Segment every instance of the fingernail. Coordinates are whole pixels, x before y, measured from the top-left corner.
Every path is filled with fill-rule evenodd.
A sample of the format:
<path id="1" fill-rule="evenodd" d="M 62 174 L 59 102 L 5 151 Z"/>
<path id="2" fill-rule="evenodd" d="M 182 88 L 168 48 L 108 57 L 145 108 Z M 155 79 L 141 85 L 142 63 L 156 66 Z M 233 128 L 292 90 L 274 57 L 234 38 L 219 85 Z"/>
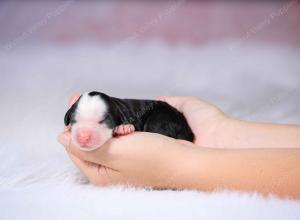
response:
<path id="1" fill-rule="evenodd" d="M 68 134 L 64 133 L 63 133 L 59 135 L 58 138 L 59 143 L 60 143 L 65 146 L 67 146 L 68 145 L 70 140 L 70 136 Z"/>
<path id="2" fill-rule="evenodd" d="M 156 100 L 162 101 L 164 98 L 163 96 L 160 96 L 156 97 Z"/>

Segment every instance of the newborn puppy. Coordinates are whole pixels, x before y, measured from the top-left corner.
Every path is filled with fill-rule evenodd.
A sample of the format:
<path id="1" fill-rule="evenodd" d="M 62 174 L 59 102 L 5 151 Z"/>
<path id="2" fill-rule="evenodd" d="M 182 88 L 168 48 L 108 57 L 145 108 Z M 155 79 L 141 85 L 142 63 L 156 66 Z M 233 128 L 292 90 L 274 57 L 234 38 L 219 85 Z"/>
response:
<path id="1" fill-rule="evenodd" d="M 99 92 L 92 92 L 88 93 L 84 93 L 70 108 L 65 115 L 64 122 L 66 126 L 70 126 L 73 143 L 83 150 L 92 150 L 104 144 L 109 139 L 113 137 L 130 134 L 135 131 L 151 132 L 165 135 L 177 139 L 187 140 L 192 142 L 194 139 L 194 135 L 185 118 L 182 113 L 178 112 L 175 108 L 166 103 L 161 101 L 147 100 L 123 99 L 114 98 Z"/>

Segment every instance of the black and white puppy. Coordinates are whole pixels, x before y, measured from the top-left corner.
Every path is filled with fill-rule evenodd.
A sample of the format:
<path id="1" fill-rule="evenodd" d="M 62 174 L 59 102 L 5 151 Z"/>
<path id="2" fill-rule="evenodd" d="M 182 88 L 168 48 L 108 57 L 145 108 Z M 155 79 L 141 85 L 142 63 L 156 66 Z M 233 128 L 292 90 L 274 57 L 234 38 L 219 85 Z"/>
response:
<path id="1" fill-rule="evenodd" d="M 70 108 L 65 115 L 64 121 L 66 126 L 69 126 L 72 134 L 72 140 L 75 145 L 84 150 L 92 150 L 102 145 L 109 139 L 116 136 L 126 135 L 136 131 L 150 132 L 157 133 L 177 139 L 187 140 L 192 142 L 194 139 L 194 135 L 185 118 L 184 115 L 168 104 L 162 101 L 127 99 L 118 99 L 99 92 L 91 92 L 89 93 L 84 93 Z"/>

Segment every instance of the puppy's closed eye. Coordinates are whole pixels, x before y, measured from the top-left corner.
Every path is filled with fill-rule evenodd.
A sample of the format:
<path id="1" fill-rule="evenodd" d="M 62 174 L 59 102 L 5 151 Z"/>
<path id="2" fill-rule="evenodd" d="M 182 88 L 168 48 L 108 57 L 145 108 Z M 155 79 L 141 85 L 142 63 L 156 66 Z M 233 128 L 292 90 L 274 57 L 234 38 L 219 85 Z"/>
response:
<path id="1" fill-rule="evenodd" d="M 99 121 L 99 124 L 102 124 L 109 120 L 109 117 L 106 113 L 103 119 Z"/>

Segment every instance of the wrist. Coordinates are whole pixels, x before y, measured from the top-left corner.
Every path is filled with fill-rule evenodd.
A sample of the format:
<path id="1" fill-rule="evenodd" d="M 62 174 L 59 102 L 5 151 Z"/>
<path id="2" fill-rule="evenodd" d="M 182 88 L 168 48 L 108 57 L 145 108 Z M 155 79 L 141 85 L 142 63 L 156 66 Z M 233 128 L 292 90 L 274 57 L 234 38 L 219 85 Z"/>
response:
<path id="1" fill-rule="evenodd" d="M 234 147 L 236 142 L 238 138 L 237 137 L 238 130 L 240 129 L 240 124 L 241 126 L 242 121 L 234 119 L 228 116 L 224 116 L 224 118 L 216 125 L 214 137 L 214 146 L 211 147 L 220 148 L 230 148 Z"/>
<path id="2" fill-rule="evenodd" d="M 220 126 L 217 133 L 218 133 L 217 138 L 216 137 L 217 142 L 216 146 L 226 148 L 291 148 L 298 147 L 300 143 L 300 126 L 290 125 L 285 125 L 265 123 L 259 123 L 247 121 L 238 120 L 234 119 L 229 119 Z"/>
<path id="3" fill-rule="evenodd" d="M 177 165 L 175 169 L 173 169 L 173 173 L 175 173 L 175 177 L 172 182 L 177 184 L 172 186 L 172 188 L 181 189 L 205 189 L 205 185 L 203 179 L 205 176 L 206 169 L 204 165 L 206 160 L 206 151 L 210 150 L 206 148 L 200 148 L 196 146 L 185 146 L 184 152 L 182 151 L 180 156 L 176 162 Z"/>

